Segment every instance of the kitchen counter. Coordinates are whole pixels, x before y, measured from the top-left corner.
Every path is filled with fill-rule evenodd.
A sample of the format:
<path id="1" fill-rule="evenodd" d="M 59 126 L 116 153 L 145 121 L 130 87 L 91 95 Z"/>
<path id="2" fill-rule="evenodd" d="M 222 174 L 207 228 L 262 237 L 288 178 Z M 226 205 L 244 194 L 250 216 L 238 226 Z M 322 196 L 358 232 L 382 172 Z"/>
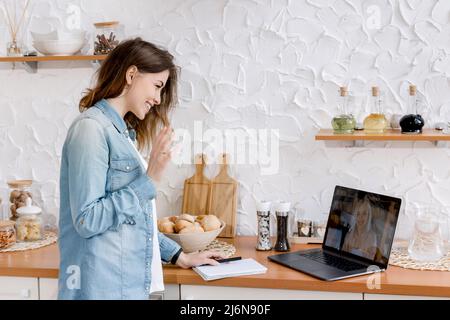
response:
<path id="1" fill-rule="evenodd" d="M 236 245 L 236 254 L 245 258 L 252 258 L 269 268 L 265 274 L 230 278 L 207 282 L 190 269 L 183 269 L 173 266 L 164 267 L 164 275 L 165 283 L 170 284 L 233 287 L 238 287 L 316 291 L 344 292 L 401 295 L 450 297 L 450 272 L 434 271 L 421 271 L 405 269 L 393 266 L 389 266 L 388 270 L 380 274 L 380 282 L 377 289 L 369 289 L 367 285 L 370 275 L 357 277 L 333 282 L 321 281 L 304 274 L 269 261 L 266 256 L 277 253 L 273 251 L 263 252 L 255 250 L 256 237 L 237 237 L 233 239 L 221 239 Z M 0 253 L 0 276 L 48 278 L 58 278 L 58 272 L 59 256 L 57 243 L 43 248 L 29 251 L 10 253 Z M 318 247 L 313 245 L 293 244 L 292 250 L 297 250 Z"/>

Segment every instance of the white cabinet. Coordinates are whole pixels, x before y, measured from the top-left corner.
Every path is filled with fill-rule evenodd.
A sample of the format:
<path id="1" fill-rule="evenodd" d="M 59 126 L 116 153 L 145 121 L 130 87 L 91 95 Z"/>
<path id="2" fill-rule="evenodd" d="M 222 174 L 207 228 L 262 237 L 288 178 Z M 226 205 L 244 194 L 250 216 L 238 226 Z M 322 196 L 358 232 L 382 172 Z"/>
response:
<path id="1" fill-rule="evenodd" d="M 0 277 L 0 300 L 39 300 L 38 278 L 15 277 Z"/>
<path id="2" fill-rule="evenodd" d="M 328 292 L 326 291 L 310 291 L 296 290 L 274 289 L 267 289 L 240 287 L 207 286 L 185 285 L 181 285 L 181 299 L 184 300 L 253 300 L 262 300 L 266 299 L 271 300 L 344 300 L 362 300 L 363 298 L 362 293 Z"/>
<path id="3" fill-rule="evenodd" d="M 39 278 L 39 286 L 40 300 L 57 300 L 58 292 L 58 279 Z M 179 285 L 171 284 L 165 284 L 165 292 L 159 292 L 153 293 L 150 297 L 150 299 L 157 300 L 179 300 Z"/>
<path id="4" fill-rule="evenodd" d="M 58 292 L 58 279 L 44 278 L 39 278 L 39 294 L 40 300 L 57 300 Z"/>
<path id="5" fill-rule="evenodd" d="M 151 294 L 150 296 L 150 300 L 180 300 L 180 285 L 176 284 L 166 284 L 164 285 L 165 289 L 163 292 L 156 292 Z"/>
<path id="6" fill-rule="evenodd" d="M 364 296 L 364 300 L 450 300 L 450 298 L 444 297 L 419 296 L 401 295 L 378 294 L 366 294 L 365 292 Z"/>

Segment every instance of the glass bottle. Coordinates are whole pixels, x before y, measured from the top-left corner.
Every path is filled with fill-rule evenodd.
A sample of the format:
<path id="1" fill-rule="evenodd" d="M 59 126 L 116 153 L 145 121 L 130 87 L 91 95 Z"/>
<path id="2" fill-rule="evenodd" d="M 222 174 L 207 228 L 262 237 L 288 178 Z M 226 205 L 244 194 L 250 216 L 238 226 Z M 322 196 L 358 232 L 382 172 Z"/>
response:
<path id="1" fill-rule="evenodd" d="M 348 106 L 349 102 L 348 95 L 348 91 L 346 87 L 340 87 L 339 115 L 335 116 L 332 120 L 332 126 L 334 133 L 339 134 L 352 134 L 354 131 L 356 125 L 356 121 L 353 115 L 348 112 Z"/>
<path id="2" fill-rule="evenodd" d="M 380 96 L 380 92 L 378 87 L 374 86 L 372 87 L 371 106 L 371 114 L 365 118 L 364 123 L 364 132 L 372 134 L 383 133 L 387 130 L 388 122 L 383 112 L 383 104 Z"/>
<path id="3" fill-rule="evenodd" d="M 257 207 L 258 229 L 258 237 L 256 249 L 262 251 L 267 251 L 272 249 L 270 237 L 270 209 L 271 203 L 267 201 L 263 201 L 258 203 Z"/>
<path id="4" fill-rule="evenodd" d="M 400 121 L 401 132 L 404 134 L 422 134 L 422 129 L 425 123 L 424 118 L 418 113 L 419 105 L 418 107 L 419 102 L 417 98 L 416 91 L 416 85 L 410 85 L 409 90 L 409 100 L 408 105 L 409 111 L 408 109 L 409 114 L 406 115 L 401 118 Z"/>
<path id="5" fill-rule="evenodd" d="M 7 182 L 10 192 L 9 198 L 10 206 L 10 219 L 14 221 L 18 218 L 17 210 L 22 207 L 26 205 L 26 200 L 29 196 L 32 200 L 33 198 L 31 191 L 32 180 L 13 180 Z"/>
<path id="6" fill-rule="evenodd" d="M 277 239 L 274 248 L 275 251 L 282 251 L 282 252 L 290 250 L 290 245 L 288 239 L 288 219 L 290 207 L 290 203 L 286 202 L 279 202 L 275 208 L 277 221 Z"/>

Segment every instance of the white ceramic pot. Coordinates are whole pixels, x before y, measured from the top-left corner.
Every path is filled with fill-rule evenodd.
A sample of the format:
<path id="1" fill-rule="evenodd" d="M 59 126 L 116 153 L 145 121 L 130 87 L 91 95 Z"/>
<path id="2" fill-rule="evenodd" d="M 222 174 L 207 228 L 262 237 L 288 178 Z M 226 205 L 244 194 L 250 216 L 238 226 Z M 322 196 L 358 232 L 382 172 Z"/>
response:
<path id="1" fill-rule="evenodd" d="M 392 129 L 399 129 L 401 128 L 399 123 L 401 118 L 404 116 L 401 114 L 393 114 L 391 118 L 390 124 Z"/>

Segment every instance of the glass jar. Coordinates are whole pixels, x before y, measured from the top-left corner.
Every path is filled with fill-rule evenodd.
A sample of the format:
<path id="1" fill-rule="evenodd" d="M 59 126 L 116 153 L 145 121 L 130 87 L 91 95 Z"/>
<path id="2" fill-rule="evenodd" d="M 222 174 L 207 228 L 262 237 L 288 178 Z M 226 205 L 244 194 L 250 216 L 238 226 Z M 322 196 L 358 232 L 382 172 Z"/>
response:
<path id="1" fill-rule="evenodd" d="M 42 210 L 38 206 L 33 206 L 31 198 L 26 198 L 26 206 L 19 208 L 17 212 L 19 216 L 16 222 L 17 241 L 24 242 L 41 240 L 43 237 L 43 223 L 41 215 Z"/>
<path id="2" fill-rule="evenodd" d="M 0 249 L 4 249 L 10 247 L 16 243 L 16 234 L 14 226 L 15 226 L 15 222 L 13 221 L 7 220 L 5 221 L 0 221 Z"/>
<path id="3" fill-rule="evenodd" d="M 115 21 L 107 22 L 95 23 L 94 25 L 96 29 L 94 41 L 94 55 L 105 55 L 112 51 L 121 41 L 121 35 L 120 33 L 119 22 Z"/>
<path id="4" fill-rule="evenodd" d="M 312 221 L 307 219 L 299 219 L 297 222 L 298 236 L 301 237 L 311 237 L 312 235 Z"/>
<path id="5" fill-rule="evenodd" d="M 18 215 L 16 210 L 26 205 L 26 200 L 29 196 L 29 198 L 34 199 L 31 192 L 32 180 L 14 180 L 12 181 L 8 181 L 7 183 L 9 187 L 10 217 L 10 219 L 14 221 L 17 220 Z"/>
<path id="6" fill-rule="evenodd" d="M 24 53 L 25 51 L 22 43 L 18 41 L 14 40 L 15 41 L 8 42 L 7 45 L 7 56 L 10 57 L 19 57 L 24 56 Z"/>
<path id="7" fill-rule="evenodd" d="M 442 224 L 442 220 L 437 207 L 433 205 L 424 205 L 419 208 L 415 215 L 414 228 L 413 234 L 408 247 L 408 251 L 409 255 L 413 260 L 425 262 L 430 262 L 437 261 L 445 255 L 445 247 L 441 232 Z"/>
<path id="8" fill-rule="evenodd" d="M 312 224 L 312 236 L 314 237 L 323 239 L 326 231 L 327 220 L 320 220 L 316 221 L 313 221 Z"/>

